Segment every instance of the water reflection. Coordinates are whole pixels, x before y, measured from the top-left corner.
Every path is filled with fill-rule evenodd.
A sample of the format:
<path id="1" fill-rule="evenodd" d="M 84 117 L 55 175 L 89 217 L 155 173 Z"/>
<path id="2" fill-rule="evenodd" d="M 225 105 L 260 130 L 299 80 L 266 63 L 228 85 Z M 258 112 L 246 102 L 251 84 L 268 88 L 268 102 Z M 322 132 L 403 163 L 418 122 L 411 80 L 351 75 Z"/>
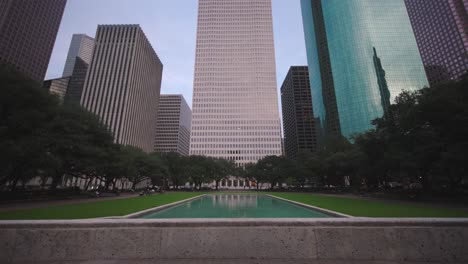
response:
<path id="1" fill-rule="evenodd" d="M 258 206 L 257 196 L 255 195 L 230 194 L 221 194 L 217 195 L 213 195 L 212 197 L 212 201 L 213 207 L 218 208 L 227 208 L 231 209 L 244 208 L 257 208 Z"/>
<path id="2" fill-rule="evenodd" d="M 381 59 L 377 54 L 376 48 L 374 46 L 373 50 L 374 54 L 373 58 L 375 69 L 376 72 L 378 85 L 381 98 L 381 103 L 384 115 L 385 113 L 386 115 L 388 111 L 390 106 L 390 91 L 387 82 L 386 77 L 386 73 L 383 67 Z"/>

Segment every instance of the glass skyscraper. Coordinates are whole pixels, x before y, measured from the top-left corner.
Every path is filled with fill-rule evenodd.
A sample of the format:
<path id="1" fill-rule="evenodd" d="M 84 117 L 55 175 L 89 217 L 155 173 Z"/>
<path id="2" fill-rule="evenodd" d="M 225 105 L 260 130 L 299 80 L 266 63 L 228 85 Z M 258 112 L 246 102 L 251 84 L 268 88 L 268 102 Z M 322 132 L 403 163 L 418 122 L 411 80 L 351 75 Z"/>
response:
<path id="1" fill-rule="evenodd" d="M 405 5 L 404 0 L 301 0 L 312 95 L 314 114 L 318 136 L 334 134 L 341 134 L 349 138 L 354 134 L 366 131 L 372 127 L 371 120 L 382 116 L 395 97 L 404 90 L 416 90 L 428 85 L 428 82 Z"/>

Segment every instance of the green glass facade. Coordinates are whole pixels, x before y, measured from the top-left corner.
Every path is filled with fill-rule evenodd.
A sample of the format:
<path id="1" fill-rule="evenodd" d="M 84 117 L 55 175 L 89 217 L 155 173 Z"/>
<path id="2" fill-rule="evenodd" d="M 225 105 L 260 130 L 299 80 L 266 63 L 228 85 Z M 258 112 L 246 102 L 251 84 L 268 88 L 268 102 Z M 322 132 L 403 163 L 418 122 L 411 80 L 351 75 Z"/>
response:
<path id="1" fill-rule="evenodd" d="M 340 133 L 348 138 L 355 134 L 370 129 L 372 120 L 383 115 L 388 106 L 402 90 L 417 90 L 429 85 L 405 5 L 404 0 L 301 0 L 307 52 L 310 75 L 314 113 L 318 130 L 317 135 Z"/>

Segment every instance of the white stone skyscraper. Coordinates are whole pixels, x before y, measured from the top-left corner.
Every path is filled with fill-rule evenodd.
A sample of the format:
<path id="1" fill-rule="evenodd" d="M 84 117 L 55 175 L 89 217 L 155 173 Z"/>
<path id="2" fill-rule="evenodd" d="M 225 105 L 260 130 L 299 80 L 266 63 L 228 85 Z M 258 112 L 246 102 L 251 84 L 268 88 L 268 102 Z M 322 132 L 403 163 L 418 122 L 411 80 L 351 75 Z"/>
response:
<path id="1" fill-rule="evenodd" d="M 240 165 L 256 161 L 267 155 L 281 155 L 281 137 L 277 90 L 271 0 L 199 0 L 196 56 L 194 86 L 191 143 L 190 155 L 203 155 L 233 160 Z"/>
<path id="2" fill-rule="evenodd" d="M 95 44 L 95 40 L 92 38 L 84 34 L 73 34 L 66 61 L 62 77 L 67 77 L 72 75 L 77 57 L 81 58 L 83 61 L 89 65 L 91 61 L 94 48 Z"/>

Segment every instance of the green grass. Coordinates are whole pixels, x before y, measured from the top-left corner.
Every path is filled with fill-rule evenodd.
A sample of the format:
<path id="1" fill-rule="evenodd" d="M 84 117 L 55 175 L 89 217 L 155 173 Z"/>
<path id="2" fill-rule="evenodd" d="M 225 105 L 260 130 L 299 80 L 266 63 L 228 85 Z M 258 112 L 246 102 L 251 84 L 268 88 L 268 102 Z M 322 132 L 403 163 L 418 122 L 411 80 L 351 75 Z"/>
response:
<path id="1" fill-rule="evenodd" d="M 10 211 L 4 212 L 0 212 L 0 220 L 12 220 L 27 219 L 31 220 L 44 219 L 79 219 L 103 217 L 116 216 L 122 216 L 159 206 L 194 197 L 203 194 L 201 193 L 190 193 L 176 192 L 174 193 L 167 193 L 162 195 L 158 195 L 135 197 L 124 199 L 90 202 L 47 207 L 43 208 Z"/>
<path id="2" fill-rule="evenodd" d="M 195 193 L 175 192 L 162 195 L 155 195 L 114 200 L 100 201 L 72 204 L 34 209 L 0 212 L 0 220 L 39 219 L 79 219 L 127 215 L 132 213 L 163 205 L 194 197 L 204 193 Z M 334 211 L 353 216 L 368 217 L 468 217 L 468 210 L 445 208 L 439 206 L 421 205 L 410 205 L 402 203 L 372 200 L 367 200 L 356 198 L 335 197 L 311 194 L 295 193 L 268 193 L 275 196 L 307 204 Z"/>
<path id="3" fill-rule="evenodd" d="M 446 208 L 438 206 L 423 205 L 410 205 L 402 203 L 361 199 L 357 198 L 348 198 L 327 196 L 310 194 L 294 193 L 269 193 L 271 195 L 322 208 L 357 217 L 468 217 L 468 210 Z"/>

